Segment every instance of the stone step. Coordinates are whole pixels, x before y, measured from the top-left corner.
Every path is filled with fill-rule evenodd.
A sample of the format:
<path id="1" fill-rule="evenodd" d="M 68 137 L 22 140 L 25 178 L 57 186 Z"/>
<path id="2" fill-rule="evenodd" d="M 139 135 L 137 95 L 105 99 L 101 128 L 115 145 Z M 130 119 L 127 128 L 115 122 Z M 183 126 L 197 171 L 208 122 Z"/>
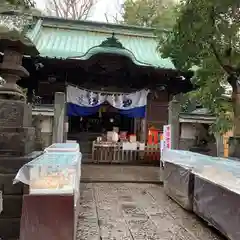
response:
<path id="1" fill-rule="evenodd" d="M 90 142 L 91 143 L 87 142 L 81 142 L 79 143 L 81 150 L 84 148 L 92 148 L 92 143 Z"/>
<path id="2" fill-rule="evenodd" d="M 82 163 L 92 163 L 92 154 L 90 153 L 84 153 L 82 157 Z"/>
<path id="3" fill-rule="evenodd" d="M 81 133 L 79 134 L 73 135 L 69 134 L 68 137 L 69 140 L 86 141 L 92 141 L 96 140 L 97 137 L 101 135 L 101 133 Z"/>
<path id="4" fill-rule="evenodd" d="M 87 146 L 85 145 L 89 146 L 87 145 L 92 145 L 92 141 L 85 140 L 87 141 L 79 141 L 80 147 L 81 145 L 84 146 L 82 145 Z"/>

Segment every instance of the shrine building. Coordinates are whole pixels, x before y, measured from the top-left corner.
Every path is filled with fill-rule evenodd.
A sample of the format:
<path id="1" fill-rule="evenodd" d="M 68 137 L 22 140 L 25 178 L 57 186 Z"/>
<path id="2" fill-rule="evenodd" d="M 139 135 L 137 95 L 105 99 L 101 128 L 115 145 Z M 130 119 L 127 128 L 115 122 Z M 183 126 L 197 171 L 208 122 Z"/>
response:
<path id="1" fill-rule="evenodd" d="M 40 54 L 37 58 L 24 57 L 23 66 L 29 71 L 30 77 L 21 79 L 18 83 L 21 87 L 27 89 L 28 101 L 32 101 L 34 95 L 38 99 L 34 109 L 39 112 L 43 111 L 52 112 L 55 92 L 65 92 L 70 91 L 71 96 L 67 96 L 67 109 L 66 113 L 68 125 L 68 139 L 81 141 L 81 137 L 84 133 L 85 138 L 98 135 L 104 131 L 111 131 L 113 127 L 117 127 L 121 131 L 125 131 L 129 134 L 136 134 L 138 140 L 147 141 L 148 129 L 153 128 L 162 131 L 164 125 L 168 123 L 168 105 L 174 95 L 190 91 L 193 87 L 190 80 L 192 76 L 192 72 L 181 72 L 176 70 L 171 60 L 162 58 L 158 49 L 159 43 L 155 33 L 155 29 L 95 22 L 68 20 L 49 17 L 36 18 L 27 35 L 35 45 Z M 45 116 L 52 116 L 50 113 Z"/>

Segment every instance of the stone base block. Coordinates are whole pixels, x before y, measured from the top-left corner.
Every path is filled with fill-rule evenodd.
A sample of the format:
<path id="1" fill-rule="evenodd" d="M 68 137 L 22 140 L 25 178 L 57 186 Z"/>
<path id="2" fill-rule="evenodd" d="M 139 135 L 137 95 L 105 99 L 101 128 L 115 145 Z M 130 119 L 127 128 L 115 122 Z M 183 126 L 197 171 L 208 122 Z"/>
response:
<path id="1" fill-rule="evenodd" d="M 35 137 L 35 129 L 31 127 L 25 128 L 12 128 L 0 127 L 0 155 L 5 155 L 9 156 L 10 155 L 19 156 L 23 156 L 30 153 L 30 152 L 34 151 Z"/>
<path id="2" fill-rule="evenodd" d="M 26 163 L 39 156 L 43 153 L 41 152 L 33 152 L 25 156 L 20 157 L 10 156 L 0 156 L 0 174 L 16 174 L 19 169 Z M 1 181 L 0 184 L 1 186 Z"/>
<path id="3" fill-rule="evenodd" d="M 0 216 L 0 219 L 7 218 L 19 218 L 21 217 L 22 205 L 22 195 L 3 195 L 3 210 Z"/>
<path id="4" fill-rule="evenodd" d="M 229 157 L 238 158 L 240 159 L 240 136 L 238 137 L 231 137 L 229 140 Z"/>
<path id="5" fill-rule="evenodd" d="M 0 216 L 0 239 L 19 239 L 20 223 L 20 219 L 22 211 L 22 196 L 27 190 L 23 184 L 19 183 L 13 185 L 13 180 L 18 170 L 25 164 L 35 158 L 39 156 L 42 152 L 35 152 L 23 157 L 17 157 L 11 156 L 7 157 L 0 156 L 0 190 L 3 195 L 3 210 Z"/>
<path id="6" fill-rule="evenodd" d="M 3 127 L 30 127 L 32 123 L 31 105 L 26 104 L 25 102 L 13 100 L 1 100 L 0 98 L 0 126 Z"/>
<path id="7" fill-rule="evenodd" d="M 192 139 L 188 139 L 180 138 L 179 145 L 179 149 L 182 150 L 189 150 L 194 144 L 194 140 Z"/>
<path id="8" fill-rule="evenodd" d="M 0 192 L 1 190 L 4 195 L 16 195 L 23 194 L 23 184 L 20 183 L 16 184 L 13 185 L 13 181 L 16 175 L 17 174 L 0 174 Z"/>
<path id="9" fill-rule="evenodd" d="M 52 143 L 52 133 L 47 133 L 43 132 L 42 134 L 41 132 L 41 135 L 43 143 L 44 148 L 49 147 Z"/>
<path id="10" fill-rule="evenodd" d="M 19 239 L 20 231 L 20 227 L 19 229 L 20 224 L 20 220 L 19 218 L 13 219 L 15 218 L 3 218 L 5 219 L 0 219 L 0 238 L 3 239 L 8 239 L 6 240 L 15 239 Z"/>

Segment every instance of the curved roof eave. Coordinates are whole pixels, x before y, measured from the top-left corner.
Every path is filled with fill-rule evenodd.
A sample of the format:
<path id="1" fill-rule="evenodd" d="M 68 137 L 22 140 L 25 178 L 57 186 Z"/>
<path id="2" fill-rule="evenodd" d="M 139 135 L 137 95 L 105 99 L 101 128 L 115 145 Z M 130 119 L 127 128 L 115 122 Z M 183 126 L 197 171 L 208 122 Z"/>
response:
<path id="1" fill-rule="evenodd" d="M 135 65 L 144 66 L 148 66 L 157 67 L 155 66 L 150 65 L 152 64 L 142 62 L 138 60 L 135 56 L 130 50 L 126 49 L 120 49 L 116 47 L 110 47 L 106 48 L 106 47 L 97 46 L 90 49 L 84 54 L 81 56 L 73 56 L 68 58 L 70 59 L 89 60 L 92 56 L 100 54 L 113 54 L 121 56 L 124 56 L 130 59 Z"/>

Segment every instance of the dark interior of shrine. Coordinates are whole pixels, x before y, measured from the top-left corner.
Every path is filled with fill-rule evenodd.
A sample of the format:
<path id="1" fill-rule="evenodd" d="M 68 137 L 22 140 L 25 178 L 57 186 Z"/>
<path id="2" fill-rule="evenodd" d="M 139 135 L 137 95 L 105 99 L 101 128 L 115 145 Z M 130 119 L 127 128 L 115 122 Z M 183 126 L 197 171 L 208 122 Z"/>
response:
<path id="1" fill-rule="evenodd" d="M 133 133 L 134 131 L 134 119 L 125 116 L 120 114 L 117 109 L 115 109 L 111 106 L 108 104 L 104 104 L 98 113 L 94 114 L 90 116 L 82 117 L 77 117 L 75 116 L 69 117 L 69 134 L 73 134 L 79 132 L 103 133 L 107 131 L 112 131 L 113 127 L 118 127 L 121 131 L 125 131 L 129 133 Z"/>

